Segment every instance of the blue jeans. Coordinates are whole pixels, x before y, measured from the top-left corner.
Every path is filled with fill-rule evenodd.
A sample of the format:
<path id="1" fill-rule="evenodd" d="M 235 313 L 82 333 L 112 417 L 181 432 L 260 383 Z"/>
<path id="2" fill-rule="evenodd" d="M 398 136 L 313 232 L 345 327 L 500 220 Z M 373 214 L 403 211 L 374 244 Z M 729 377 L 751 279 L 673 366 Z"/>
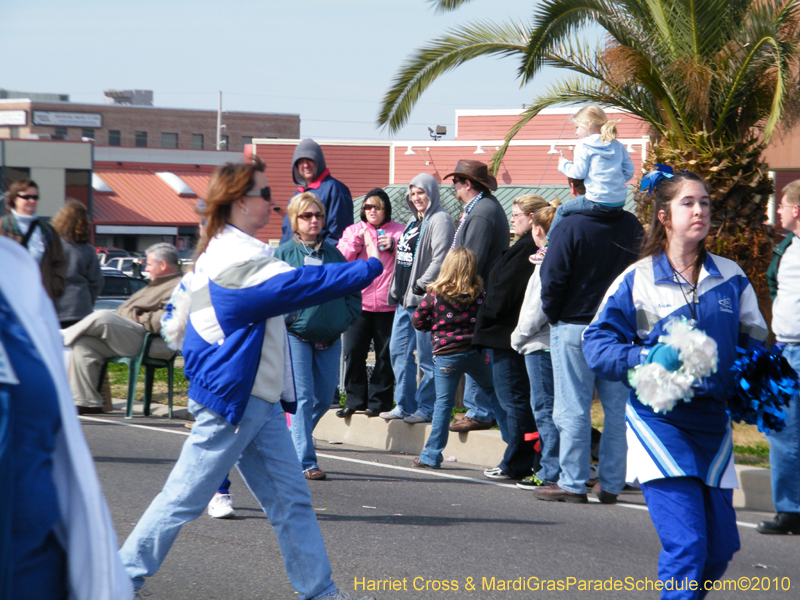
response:
<path id="1" fill-rule="evenodd" d="M 554 381 L 551 355 L 550 351 L 538 350 L 524 356 L 531 389 L 531 404 L 539 435 L 541 455 L 541 467 L 537 475 L 541 479 L 547 483 L 554 483 L 558 481 L 559 473 L 559 433 L 553 421 L 554 387 Z"/>
<path id="2" fill-rule="evenodd" d="M 617 495 L 625 485 L 627 450 L 625 412 L 629 391 L 621 382 L 610 382 L 595 376 L 588 367 L 582 351 L 582 334 L 587 325 L 560 322 L 551 327 L 551 353 L 555 386 L 553 420 L 559 432 L 559 460 L 561 471 L 558 482 L 561 488 L 572 493 L 583 494 L 590 474 L 591 446 L 591 408 L 594 388 L 597 389 L 604 411 L 604 424 L 600 447 L 599 478 L 603 491 Z"/>
<path id="3" fill-rule="evenodd" d="M 444 459 L 442 454 L 449 437 L 449 427 L 455 400 L 455 396 L 462 374 L 467 373 L 473 377 L 476 383 L 486 395 L 490 402 L 497 403 L 493 385 L 492 362 L 490 354 L 486 351 L 479 353 L 473 350 L 465 353 L 434 356 L 436 397 L 433 415 L 431 431 L 423 451 L 420 456 L 420 461 L 432 467 L 439 467 Z"/>
<path id="4" fill-rule="evenodd" d="M 464 407 L 468 409 L 466 413 L 467 417 L 480 422 L 491 423 L 495 416 L 492 410 L 489 398 L 480 388 L 470 374 L 467 374 L 465 378 L 465 384 L 463 400 Z"/>
<path id="5" fill-rule="evenodd" d="M 776 512 L 793 513 L 800 513 L 800 479 L 797 475 L 797 468 L 800 463 L 800 397 L 796 397 L 791 400 L 789 408 L 785 408 L 787 413 L 786 424 L 782 432 L 767 431 L 766 436 L 770 444 L 770 456 L 772 492 Z M 784 348 L 783 355 L 794 369 L 800 373 L 800 345 L 788 345 Z"/>
<path id="6" fill-rule="evenodd" d="M 338 383 L 341 352 L 341 339 L 325 349 L 316 349 L 313 343 L 304 341 L 290 334 L 289 343 L 295 380 L 295 388 L 297 403 L 296 413 L 291 417 L 291 434 L 303 471 L 318 468 L 316 452 L 313 446 L 312 434 L 315 427 L 331 406 L 331 401 Z"/>
<path id="7" fill-rule="evenodd" d="M 390 343 L 390 355 L 396 383 L 395 392 L 396 410 L 403 416 L 417 413 L 428 421 L 432 417 L 435 398 L 435 388 L 433 368 L 432 346 L 429 333 L 415 330 L 411 324 L 411 319 L 415 311 L 398 306 L 395 312 Z M 417 363 L 414 357 L 414 350 L 417 350 L 417 360 L 424 376 L 417 386 Z"/>
<path id="8" fill-rule="evenodd" d="M 195 423 L 177 461 L 162 490 L 151 503 L 120 550 L 120 558 L 136 589 L 142 588 L 144 577 L 155 575 L 183 525 L 201 515 L 225 475 L 236 464 L 245 482 L 261 506 L 277 536 L 290 582 L 301 599 L 315 600 L 335 593 L 336 587 L 331 578 L 331 569 L 306 482 L 303 477 L 286 424 L 286 418 L 280 403 L 270 403 L 251 396 L 239 426 L 233 425 L 212 411 L 190 400 L 188 409 L 195 415 Z"/>
<path id="9" fill-rule="evenodd" d="M 508 444 L 499 467 L 512 478 L 521 478 L 531 475 L 534 467 L 535 454 L 533 441 L 524 441 L 525 434 L 536 432 L 536 425 L 530 403 L 531 393 L 523 356 L 513 350 L 499 349 L 494 348 L 492 352 L 493 358 L 493 377 L 496 395 L 504 416 L 503 423 L 498 422 L 505 430 L 504 440 Z"/>
<path id="10" fill-rule="evenodd" d="M 692 477 L 671 477 L 649 481 L 641 486 L 651 518 L 662 544 L 658 567 L 658 578 L 663 582 L 673 579 L 676 589 L 662 591 L 660 600 L 700 600 L 708 594 L 702 582 L 720 580 L 734 554 L 739 549 L 740 544 L 735 511 L 732 504 L 733 490 L 708 487 L 700 479 Z M 694 591 L 687 589 L 686 580 L 697 582 L 699 589 Z"/>
<path id="11" fill-rule="evenodd" d="M 550 232 L 561 219 L 576 212 L 591 210 L 601 212 L 610 212 L 616 210 L 622 210 L 624 207 L 624 201 L 616 205 L 610 205 L 602 204 L 590 201 L 584 195 L 580 195 L 573 198 L 560 205 L 557 209 L 550 227 Z M 549 230 L 546 239 L 549 240 Z"/>

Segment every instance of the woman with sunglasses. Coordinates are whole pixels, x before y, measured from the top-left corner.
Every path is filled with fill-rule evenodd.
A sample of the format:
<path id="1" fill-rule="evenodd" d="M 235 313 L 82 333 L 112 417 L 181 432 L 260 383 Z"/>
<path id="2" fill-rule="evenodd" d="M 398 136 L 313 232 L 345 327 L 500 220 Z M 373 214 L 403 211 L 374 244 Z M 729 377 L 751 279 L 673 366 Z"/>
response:
<path id="1" fill-rule="evenodd" d="M 251 164 L 224 164 L 213 173 L 203 208 L 198 211 L 206 219 L 187 296 L 173 314 L 185 324 L 182 347 L 189 383 L 189 408 L 196 420 L 162 492 L 151 503 L 120 550 L 120 556 L 137 592 L 160 567 L 183 524 L 199 517 L 234 463 L 275 530 L 288 577 L 300 600 L 350 600 L 350 596 L 336 587 L 331 578 L 331 566 L 286 422 L 284 409 L 293 410 L 293 390 L 284 315 L 292 309 L 303 308 L 360 290 L 383 270 L 376 251 L 369 261 L 295 269 L 273 257 L 270 248 L 255 236 L 269 222 L 273 207 L 262 161 L 256 158 Z M 187 302 L 190 306 L 188 318 L 180 317 Z M 174 335 L 181 336 L 180 327 L 169 327 Z"/>
<path id="2" fill-rule="evenodd" d="M 346 332 L 344 340 L 346 405 L 335 414 L 342 419 L 350 416 L 362 409 L 368 417 L 376 417 L 381 413 L 392 409 L 394 380 L 389 349 L 395 307 L 388 304 L 389 284 L 393 273 L 396 247 L 404 226 L 391 220 L 392 209 L 389 197 L 383 189 L 377 187 L 366 194 L 361 211 L 361 221 L 346 228 L 337 248 L 348 261 L 367 259 L 366 241 L 370 239 L 379 247 L 381 260 L 384 265 L 384 272 L 368 286 L 362 290 L 362 311 Z M 374 343 L 375 364 L 368 382 L 366 363 L 371 342 Z"/>
<path id="3" fill-rule="evenodd" d="M 313 430 L 327 410 L 337 387 L 341 352 L 341 336 L 361 312 L 361 293 L 356 293 L 287 315 L 287 322 L 297 401 L 297 412 L 292 418 L 291 428 L 293 440 L 306 480 L 324 480 L 327 476 L 319 467 L 312 437 Z M 278 247 L 275 256 L 294 267 L 348 262 L 344 256 L 321 235 L 325 222 L 325 209 L 321 201 L 312 192 L 303 192 L 291 199 L 288 209 L 288 216 L 294 237 Z"/>
<path id="4" fill-rule="evenodd" d="M 39 190 L 37 185 L 32 179 L 25 179 L 11 183 L 9 190 L 6 209 L 8 214 L 0 220 L 0 235 L 10 238 L 23 245 L 31 254 L 39 266 L 44 287 L 51 300 L 61 297 L 64 293 L 66 286 L 65 276 L 67 263 L 60 236 L 51 226 L 38 218 L 37 213 Z"/>

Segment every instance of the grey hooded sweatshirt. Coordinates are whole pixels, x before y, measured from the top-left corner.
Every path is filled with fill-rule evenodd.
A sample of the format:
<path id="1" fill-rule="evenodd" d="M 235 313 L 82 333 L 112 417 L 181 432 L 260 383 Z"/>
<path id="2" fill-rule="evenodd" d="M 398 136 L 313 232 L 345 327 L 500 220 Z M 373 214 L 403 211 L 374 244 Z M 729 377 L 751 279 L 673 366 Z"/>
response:
<path id="1" fill-rule="evenodd" d="M 416 209 L 410 200 L 410 190 L 411 186 L 423 189 L 430 201 L 422 218 L 422 231 L 417 244 L 409 281 L 406 289 L 398 289 L 402 286 L 397 281 L 398 268 L 396 264 L 389 289 L 388 304 L 401 306 L 408 309 L 417 307 L 424 294 L 415 294 L 413 290 L 415 283 L 423 289 L 437 278 L 443 261 L 450 248 L 455 231 L 453 220 L 440 203 L 439 186 L 434 177 L 426 173 L 422 173 L 413 178 L 409 185 L 405 198 L 412 214 L 417 215 Z M 407 226 L 406 230 L 415 222 L 417 218 L 412 218 Z"/>

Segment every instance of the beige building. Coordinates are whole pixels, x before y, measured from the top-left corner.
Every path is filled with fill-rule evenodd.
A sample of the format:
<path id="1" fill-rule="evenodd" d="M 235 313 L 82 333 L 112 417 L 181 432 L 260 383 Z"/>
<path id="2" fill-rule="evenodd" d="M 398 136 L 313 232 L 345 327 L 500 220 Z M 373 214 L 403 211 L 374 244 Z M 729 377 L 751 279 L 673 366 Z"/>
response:
<path id="1" fill-rule="evenodd" d="M 97 146 L 109 146 L 209 150 L 216 150 L 217 122 L 217 111 L 176 109 L 114 104 L 83 104 L 14 98 L 0 99 L 0 139 L 23 139 L 85 141 L 93 140 Z M 222 150 L 240 151 L 255 138 L 282 138 L 295 139 L 300 137 L 300 115 L 271 113 L 222 112 Z"/>

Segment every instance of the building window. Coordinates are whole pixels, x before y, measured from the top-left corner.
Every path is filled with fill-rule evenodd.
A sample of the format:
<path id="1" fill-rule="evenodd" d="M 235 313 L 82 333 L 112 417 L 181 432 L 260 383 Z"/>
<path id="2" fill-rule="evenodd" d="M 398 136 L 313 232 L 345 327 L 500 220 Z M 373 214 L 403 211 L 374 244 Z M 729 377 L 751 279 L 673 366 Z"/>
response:
<path id="1" fill-rule="evenodd" d="M 95 139 L 95 130 L 92 128 L 82 128 L 82 132 L 81 134 L 82 138 L 89 138 L 93 140 Z"/>
<path id="2" fill-rule="evenodd" d="M 66 127 L 55 127 L 54 132 L 53 139 L 64 140 L 68 139 L 68 133 Z"/>
<path id="3" fill-rule="evenodd" d="M 245 145 L 252 144 L 253 138 L 253 136 L 242 136 L 242 141 L 243 145 Z"/>
<path id="4" fill-rule="evenodd" d="M 161 132 L 161 148 L 178 148 L 178 133 L 169 133 Z"/>
<path id="5" fill-rule="evenodd" d="M 109 146 L 121 146 L 121 130 L 108 130 L 108 142 Z M 137 143 L 138 141 L 138 133 L 137 135 Z M 145 140 L 146 142 L 146 135 Z"/>
<path id="6" fill-rule="evenodd" d="M 222 136 L 221 137 L 221 142 L 220 149 L 223 150 L 228 150 L 229 148 L 229 137 L 228 135 L 224 135 Z"/>
<path id="7" fill-rule="evenodd" d="M 195 149 L 200 150 L 204 149 L 204 134 L 192 134 L 192 148 Z"/>
<path id="8" fill-rule="evenodd" d="M 135 147 L 147 147 L 148 143 L 148 137 L 146 131 L 137 131 L 135 134 Z"/>

